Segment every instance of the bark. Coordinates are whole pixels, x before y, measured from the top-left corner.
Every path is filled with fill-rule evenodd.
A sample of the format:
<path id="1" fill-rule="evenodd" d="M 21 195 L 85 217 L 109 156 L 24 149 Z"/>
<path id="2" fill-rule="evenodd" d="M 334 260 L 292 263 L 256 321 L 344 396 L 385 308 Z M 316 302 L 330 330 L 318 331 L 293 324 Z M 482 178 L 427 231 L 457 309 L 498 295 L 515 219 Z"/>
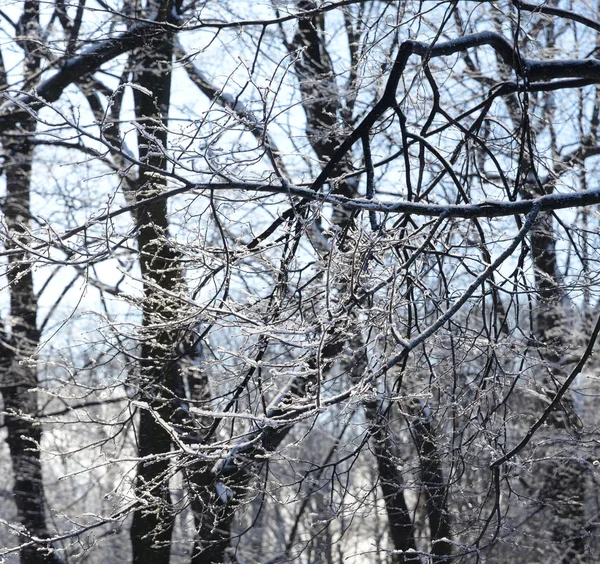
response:
<path id="1" fill-rule="evenodd" d="M 5 422 L 14 478 L 14 497 L 20 522 L 24 529 L 20 539 L 25 544 L 20 552 L 21 564 L 50 563 L 61 562 L 51 545 L 42 539 L 50 537 L 45 518 L 45 500 L 40 452 L 42 433 L 41 425 L 34 420 L 38 413 L 37 371 L 33 356 L 39 343 L 39 335 L 36 322 L 37 314 L 37 301 L 33 287 L 33 278 L 27 253 L 17 252 L 9 256 L 10 317 L 13 335 L 2 342 L 2 394 L 4 402 Z M 6 242 L 7 249 L 18 249 L 18 243 L 27 244 L 30 213 L 30 190 L 32 149 L 28 137 L 34 134 L 36 124 L 31 119 L 23 125 L 23 137 L 20 142 L 4 145 L 9 149 L 10 158 L 5 168 L 7 192 L 6 200 L 2 208 L 11 239 Z"/>
<path id="2" fill-rule="evenodd" d="M 551 214 L 541 213 L 531 235 L 531 247 L 537 295 L 534 335 L 539 354 L 546 364 L 542 378 L 543 391 L 551 400 L 565 377 L 564 369 L 560 361 L 568 345 L 566 320 L 562 305 L 564 298 L 560 273 L 557 260 L 555 231 Z M 541 465 L 542 481 L 540 501 L 551 513 L 548 528 L 553 540 L 565 551 L 561 562 L 568 563 L 585 557 L 586 551 L 585 484 L 586 467 L 576 459 L 564 460 L 552 453 L 548 453 L 549 460 Z M 563 398 L 561 407 L 548 418 L 548 424 L 558 430 L 566 428 L 577 438 L 580 433 L 579 422 L 574 412 L 573 402 L 568 398 Z M 525 197 L 537 196 L 552 190 L 550 186 L 534 182 L 530 173 Z"/>
<path id="3" fill-rule="evenodd" d="M 134 514 L 131 530 L 133 562 L 143 564 L 168 564 L 174 515 L 169 487 L 171 438 L 166 429 L 157 422 L 157 417 L 168 423 L 172 423 L 178 400 L 176 390 L 180 376 L 176 350 L 178 335 L 175 322 L 181 305 L 172 297 L 181 287 L 179 257 L 168 241 L 168 220 L 166 202 L 162 200 L 141 207 L 137 210 L 139 263 L 144 283 L 144 298 L 142 306 L 142 324 L 139 396 L 148 406 L 140 411 L 137 433 L 138 451 L 141 460 L 138 465 L 136 487 L 141 504 Z M 135 54 L 134 82 L 146 91 L 133 90 L 136 114 L 139 126 L 138 145 L 140 162 L 162 170 L 166 166 L 167 128 L 171 83 L 171 64 L 173 52 L 173 37 L 169 33 L 156 37 L 150 37 L 146 46 Z M 140 172 L 136 199 L 140 201 L 165 189 L 165 182 L 143 168 Z"/>
<path id="4" fill-rule="evenodd" d="M 196 530 L 191 560 L 192 564 L 211 564 L 221 562 L 229 545 L 231 524 L 235 511 L 233 505 L 228 507 L 229 496 L 224 493 L 232 491 L 221 482 L 213 464 L 205 462 L 192 461 L 185 465 L 184 476 L 189 494 Z M 188 379 L 191 398 L 194 403 L 209 409 L 211 401 L 211 395 L 207 375 L 203 372 L 196 372 Z M 214 419 L 210 417 L 203 417 L 194 422 L 205 433 L 209 432 L 214 423 Z M 243 498 L 243 491 L 238 491 L 239 496 Z"/>
<path id="5" fill-rule="evenodd" d="M 227 561 L 227 554 L 230 544 L 232 524 L 237 511 L 244 501 L 246 496 L 248 486 L 255 475 L 255 471 L 260 471 L 260 465 L 255 463 L 253 459 L 254 452 L 244 457 L 244 462 L 239 461 L 210 470 L 203 466 L 199 465 L 189 480 L 192 493 L 192 508 L 195 517 L 197 534 L 192 557 L 192 564 L 220 564 Z"/>
<path id="6" fill-rule="evenodd" d="M 404 479 L 397 460 L 394 456 L 395 448 L 389 421 L 389 414 L 391 406 L 381 401 L 370 401 L 365 403 L 365 415 L 374 455 L 376 460 L 379 477 L 379 484 L 381 488 L 386 509 L 390 537 L 395 551 L 392 557 L 392 563 L 420 563 L 422 558 L 415 552 L 417 548 L 413 520 L 405 498 Z M 349 367 L 350 376 L 354 383 L 359 382 L 367 367 L 367 360 L 365 348 L 358 333 L 351 345 L 352 350 L 357 351 L 353 365 Z"/>
<path id="7" fill-rule="evenodd" d="M 381 411 L 383 407 L 375 403 L 366 405 L 366 412 L 369 423 L 369 432 L 372 438 L 373 449 L 375 454 L 381 487 L 385 503 L 389 526 L 389 530 L 395 551 L 392 561 L 398 563 L 421 563 L 421 558 L 415 553 L 409 553 L 417 550 L 414 534 L 414 528 L 410 512 L 406 503 L 404 492 L 404 482 L 402 474 L 393 458 L 394 447 L 390 436 L 389 425 L 385 411 Z"/>
<path id="8" fill-rule="evenodd" d="M 419 453 L 422 487 L 424 491 L 431 538 L 431 544 L 432 562 L 447 562 L 452 552 L 452 544 L 448 541 L 451 537 L 450 518 L 447 502 L 448 490 L 443 473 L 443 468 L 434 430 L 431 411 L 428 406 L 416 399 L 410 409 L 415 418 L 412 424 L 413 437 Z"/>
<path id="9" fill-rule="evenodd" d="M 316 16 L 298 18 L 298 27 L 292 47 L 298 50 L 295 66 L 295 70 L 302 98 L 302 106 L 305 112 L 307 121 L 306 130 L 307 138 L 320 161 L 326 165 L 332 163 L 340 143 L 346 124 L 341 123 L 341 96 L 335 81 L 335 70 L 325 44 L 326 37 L 323 13 Z M 332 187 L 332 192 L 350 198 L 357 196 L 357 178 L 338 181 Z M 339 176 L 352 170 L 350 150 L 339 158 L 330 172 L 332 176 Z M 352 228 L 352 218 L 348 210 L 336 207 L 334 211 L 333 222 L 344 229 Z M 311 0 L 299 0 L 298 5 L 299 11 L 307 11 L 315 8 L 316 3 Z M 353 100 L 346 98 L 346 105 L 351 106 Z M 350 84 L 349 92 L 354 88 Z"/>
<path id="10" fill-rule="evenodd" d="M 36 120 L 27 113 L 16 127 L 4 129 L 0 138 L 6 155 L 4 170 L 6 181 L 6 197 L 2 207 L 8 235 L 4 242 L 7 250 L 16 251 L 8 256 L 8 276 L 10 299 L 10 337 L 4 330 L 0 344 L 0 385 L 4 406 L 4 418 L 14 480 L 13 492 L 19 521 L 22 526 L 20 558 L 22 564 L 58 564 L 61 560 L 51 543 L 45 539 L 50 538 L 45 515 L 45 497 L 40 449 L 43 428 L 35 419 L 38 413 L 38 375 L 34 357 L 40 338 L 37 326 L 37 300 L 33 285 L 33 276 L 28 255 L 20 245 L 29 245 L 31 182 L 33 147 L 31 141 L 36 129 Z M 19 45 L 24 51 L 24 75 L 26 79 L 37 74 L 40 62 L 34 29 L 39 25 L 38 4 L 34 1 L 26 1 L 18 23 Z M 0 91 L 7 84 L 3 59 L 0 65 Z"/>

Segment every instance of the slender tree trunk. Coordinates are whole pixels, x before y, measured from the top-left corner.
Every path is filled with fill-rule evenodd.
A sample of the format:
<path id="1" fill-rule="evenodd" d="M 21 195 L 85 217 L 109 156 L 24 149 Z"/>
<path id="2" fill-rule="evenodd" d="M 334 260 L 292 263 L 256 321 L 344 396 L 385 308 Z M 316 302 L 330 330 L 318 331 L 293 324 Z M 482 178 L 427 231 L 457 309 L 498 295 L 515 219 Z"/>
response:
<path id="1" fill-rule="evenodd" d="M 58 564 L 61 560 L 51 544 L 44 540 L 50 537 L 45 518 L 45 499 L 40 448 L 42 437 L 42 427 L 36 420 L 38 413 L 38 379 L 37 368 L 33 357 L 38 346 L 40 337 L 37 328 L 37 301 L 33 285 L 33 277 L 27 253 L 19 245 L 29 245 L 31 182 L 33 150 L 31 139 L 35 134 L 36 126 L 35 118 L 27 114 L 8 135 L 2 137 L 5 159 L 6 197 L 2 207 L 7 229 L 7 238 L 4 242 L 6 249 L 12 251 L 8 258 L 8 276 L 10 301 L 10 336 L 5 331 L 0 342 L 0 385 L 4 406 L 4 417 L 14 480 L 13 492 L 19 521 L 22 525 L 20 559 L 22 564 Z M 35 31 L 39 23 L 38 2 L 29 0 L 24 3 L 23 14 L 18 23 L 23 39 L 18 43 L 24 52 L 24 74 L 26 78 L 37 75 L 40 64 Z M 7 83 L 3 59 L 0 63 L 0 91 Z"/>
<path id="2" fill-rule="evenodd" d="M 443 562 L 447 561 L 452 552 L 450 520 L 447 502 L 448 491 L 444 478 L 442 464 L 436 442 L 436 437 L 432 424 L 432 415 L 428 406 L 419 401 L 415 401 L 411 410 L 415 418 L 412 424 L 413 436 L 419 453 L 422 484 L 425 494 L 431 541 L 432 562 Z"/>
<path id="3" fill-rule="evenodd" d="M 536 323 L 534 335 L 539 353 L 546 364 L 542 378 L 543 391 L 552 399 L 554 392 L 566 376 L 561 361 L 568 343 L 566 321 L 562 305 L 563 293 L 557 261 L 556 244 L 552 216 L 549 212 L 538 215 L 538 220 L 531 234 L 531 245 L 537 294 Z M 586 520 L 585 515 L 585 467 L 575 459 L 566 460 L 561 456 L 548 452 L 541 473 L 543 481 L 540 500 L 548 509 L 551 517 L 547 527 L 553 539 L 562 548 L 564 555 L 561 561 L 566 564 L 585 557 Z M 565 396 L 562 408 L 548 419 L 548 424 L 557 429 L 566 428 L 577 437 L 580 432 L 578 419 L 574 414 L 573 402 Z M 540 187 L 530 182 L 530 190 L 539 196 Z"/>
<path id="4" fill-rule="evenodd" d="M 413 520 L 406 501 L 403 475 L 394 454 L 397 450 L 394 444 L 389 423 L 389 416 L 390 406 L 378 401 L 365 402 L 365 414 L 372 446 L 376 461 L 379 478 L 379 484 L 381 488 L 388 518 L 389 533 L 395 552 L 391 560 L 394 564 L 415 563 L 421 563 L 420 555 L 410 552 L 417 550 Z M 351 350 L 357 351 L 352 365 L 347 368 L 354 383 L 359 382 L 367 368 L 367 356 L 359 332 L 351 344 Z"/>
<path id="5" fill-rule="evenodd" d="M 227 552 L 230 544 L 232 523 L 238 508 L 244 502 L 247 491 L 247 487 L 255 475 L 253 470 L 260 470 L 260 465 L 254 464 L 250 458 L 245 465 L 238 467 L 231 466 L 222 468 L 216 472 L 200 468 L 196 471 L 191 479 L 194 494 L 192 507 L 195 516 L 197 536 L 192 557 L 192 564 L 221 564 L 227 561 Z"/>
<path id="6" fill-rule="evenodd" d="M 10 315 L 12 335 L 2 343 L 2 394 L 4 402 L 5 422 L 14 478 L 14 497 L 20 522 L 24 528 L 21 539 L 26 545 L 20 550 L 21 564 L 49 563 L 60 562 L 57 553 L 43 539 L 49 537 L 45 516 L 45 500 L 40 452 L 42 429 L 35 419 L 38 413 L 36 389 L 38 385 L 36 365 L 32 359 L 40 340 L 36 322 L 37 312 L 37 301 L 33 287 L 33 277 L 26 252 L 15 252 L 9 256 Z M 23 125 L 22 139 L 17 143 L 5 145 L 9 153 L 9 159 L 5 167 L 7 196 L 2 209 L 11 239 L 5 242 L 10 250 L 19 251 L 18 242 L 27 244 L 30 215 L 30 191 L 32 148 L 28 138 L 35 132 L 35 122 L 31 120 Z"/>
<path id="7" fill-rule="evenodd" d="M 373 449 L 375 454 L 380 482 L 388 518 L 389 533 L 396 552 L 391 560 L 395 563 L 421 563 L 421 558 L 417 555 L 409 552 L 417 549 L 415 539 L 413 522 L 404 495 L 404 481 L 397 463 L 393 458 L 394 448 L 390 437 L 389 424 L 386 414 L 382 412 L 380 405 L 374 403 L 366 405 L 366 411 L 369 422 L 369 432 L 372 438 Z"/>
<path id="8" fill-rule="evenodd" d="M 143 292 L 139 398 L 147 404 L 147 408 L 140 410 L 137 432 L 138 451 L 140 458 L 136 485 L 141 504 L 134 514 L 131 530 L 131 536 L 134 564 L 168 564 L 174 516 L 169 486 L 170 466 L 168 454 L 171 449 L 170 434 L 156 419 L 171 423 L 177 400 L 175 392 L 180 376 L 176 354 L 177 336 L 176 322 L 181 305 L 172 296 L 182 288 L 179 257 L 168 241 L 168 222 L 166 201 L 160 201 L 139 208 L 136 218 L 138 225 L 137 241 L 140 267 L 144 283 Z M 138 147 L 140 160 L 152 167 L 162 169 L 167 165 L 164 156 L 167 146 L 167 121 L 170 99 L 173 37 L 166 33 L 162 36 L 153 38 L 135 56 L 134 80 L 143 90 L 134 89 L 135 112 L 140 129 L 138 135 Z M 136 197 L 139 202 L 164 189 L 165 181 L 146 169 L 141 169 Z"/>

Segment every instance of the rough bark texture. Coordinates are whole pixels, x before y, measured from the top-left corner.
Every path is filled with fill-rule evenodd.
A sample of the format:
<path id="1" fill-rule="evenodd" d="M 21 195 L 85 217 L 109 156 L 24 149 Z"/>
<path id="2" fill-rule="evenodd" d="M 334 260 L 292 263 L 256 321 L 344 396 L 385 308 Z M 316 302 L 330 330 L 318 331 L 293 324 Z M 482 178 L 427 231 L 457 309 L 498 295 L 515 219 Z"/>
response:
<path id="1" fill-rule="evenodd" d="M 143 504 L 135 511 L 131 531 L 133 562 L 143 564 L 168 564 L 174 517 L 169 487 L 170 467 L 168 454 L 171 448 L 171 438 L 167 431 L 156 419 L 171 423 L 176 400 L 174 392 L 178 378 L 179 365 L 176 359 L 177 330 L 172 324 L 177 316 L 178 303 L 168 296 L 177 291 L 180 281 L 179 259 L 168 240 L 168 222 L 166 201 L 159 201 L 140 208 L 137 213 L 139 262 L 144 284 L 144 300 L 142 306 L 143 324 L 140 352 L 141 358 L 139 391 L 140 399 L 147 403 L 148 408 L 140 410 L 137 432 L 138 452 L 142 459 L 138 465 L 137 494 Z M 140 129 L 138 135 L 139 160 L 154 168 L 162 169 L 167 164 L 163 155 L 167 145 L 167 121 L 170 98 L 173 37 L 165 33 L 163 37 L 151 38 L 146 46 L 134 55 L 135 65 L 133 81 L 147 91 L 134 90 L 135 111 Z M 155 177 L 149 169 L 141 169 L 136 199 L 141 200 L 166 188 L 164 180 Z"/>
<path id="2" fill-rule="evenodd" d="M 545 372 L 541 379 L 544 393 L 551 399 L 566 376 L 561 358 L 565 356 L 568 343 L 567 321 L 562 305 L 564 298 L 557 261 L 556 242 L 551 213 L 541 213 L 531 235 L 531 246 L 537 294 L 536 323 L 534 334 L 539 355 L 546 363 Z M 542 483 L 539 500 L 549 512 L 548 530 L 554 542 L 559 543 L 564 555 L 560 562 L 567 564 L 585 557 L 586 520 L 584 508 L 585 494 L 585 465 L 574 458 L 569 459 L 558 453 L 548 453 L 549 459 L 541 464 Z M 575 416 L 572 400 L 564 398 L 561 411 L 554 412 L 547 422 L 555 429 L 568 429 L 575 437 L 579 436 L 578 420 Z M 537 195 L 543 187 L 531 183 L 530 188 Z"/>
<path id="3" fill-rule="evenodd" d="M 444 477 L 440 453 L 436 443 L 436 438 L 431 411 L 428 406 L 419 401 L 414 401 L 411 410 L 415 418 L 412 425 L 413 438 L 418 449 L 422 483 L 426 501 L 426 506 L 431 538 L 431 544 L 432 562 L 445 562 L 452 553 L 452 544 L 448 541 L 451 537 L 451 530 L 447 500 L 448 490 Z"/>
<path id="4" fill-rule="evenodd" d="M 48 543 L 36 540 L 49 537 L 45 516 L 45 501 L 40 453 L 42 428 L 35 420 L 38 410 L 37 401 L 37 371 L 33 356 L 39 342 L 39 335 L 36 324 L 37 302 L 33 287 L 33 278 L 26 252 L 17 252 L 9 256 L 10 311 L 12 335 L 2 343 L 2 394 L 4 402 L 5 422 L 14 478 L 14 497 L 20 522 L 24 529 L 21 539 L 25 546 L 20 550 L 21 564 L 61 561 Z M 10 159 L 5 168 L 7 191 L 7 198 L 2 208 L 10 236 L 14 240 L 5 242 L 8 248 L 18 249 L 18 242 L 27 244 L 27 232 L 29 225 L 29 214 L 32 148 L 27 137 L 34 134 L 35 124 L 31 120 L 23 125 L 22 138 L 19 142 L 5 145 L 9 151 Z"/>
<path id="5" fill-rule="evenodd" d="M 29 244 L 31 185 L 33 150 L 31 139 L 36 133 L 36 120 L 31 114 L 25 114 L 20 121 L 11 128 L 4 128 L 1 138 L 5 159 L 6 198 L 2 206 L 7 231 L 6 248 L 14 252 L 9 255 L 8 277 L 10 297 L 10 338 L 4 333 L 0 345 L 0 388 L 4 405 L 3 410 L 14 480 L 13 492 L 19 520 L 22 525 L 20 559 L 22 564 L 55 564 L 61 561 L 51 544 L 43 540 L 50 537 L 45 516 L 45 499 L 40 451 L 42 427 L 35 419 L 38 413 L 38 376 L 34 356 L 40 337 L 37 327 L 37 300 L 34 290 L 32 273 L 28 255 L 20 246 Z M 26 78 L 36 75 L 40 67 L 39 44 L 36 40 L 36 33 L 39 23 L 39 7 L 37 2 L 28 0 L 24 4 L 23 12 L 18 24 L 22 39 L 19 43 L 25 54 L 23 71 Z M 7 83 L 3 60 L 0 70 L 0 91 Z"/>

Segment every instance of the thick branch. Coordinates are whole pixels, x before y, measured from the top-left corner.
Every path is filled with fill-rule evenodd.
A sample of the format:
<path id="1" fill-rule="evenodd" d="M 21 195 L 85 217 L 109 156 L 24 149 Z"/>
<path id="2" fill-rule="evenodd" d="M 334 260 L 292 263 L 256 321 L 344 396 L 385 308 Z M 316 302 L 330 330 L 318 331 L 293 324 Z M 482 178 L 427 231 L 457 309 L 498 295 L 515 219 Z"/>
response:
<path id="1" fill-rule="evenodd" d="M 37 86 L 35 94 L 21 96 L 10 101 L 3 109 L 0 119 L 0 128 L 8 128 L 13 127 L 25 117 L 27 113 L 38 110 L 45 104 L 50 104 L 58 100 L 66 88 L 71 84 L 98 70 L 105 63 L 122 54 L 142 46 L 152 39 L 163 35 L 167 33 L 164 25 L 153 22 L 145 22 L 133 25 L 130 29 L 116 37 L 100 40 L 83 50 L 81 54 L 65 60 L 54 74 Z"/>
<path id="2" fill-rule="evenodd" d="M 369 133 L 376 121 L 390 108 L 396 103 L 396 91 L 409 59 L 413 55 L 417 55 L 426 60 L 444 56 L 449 56 L 468 49 L 484 46 L 488 46 L 495 50 L 504 63 L 513 69 L 517 75 L 527 83 L 560 79 L 591 79 L 600 82 L 600 59 L 546 61 L 530 59 L 521 56 L 519 51 L 502 35 L 492 32 L 482 32 L 435 44 L 430 44 L 409 40 L 401 44 L 385 88 L 384 93 L 379 101 L 358 126 L 338 148 L 332 158 L 312 185 L 312 190 L 319 191 L 332 175 L 337 166 L 355 143 Z"/>

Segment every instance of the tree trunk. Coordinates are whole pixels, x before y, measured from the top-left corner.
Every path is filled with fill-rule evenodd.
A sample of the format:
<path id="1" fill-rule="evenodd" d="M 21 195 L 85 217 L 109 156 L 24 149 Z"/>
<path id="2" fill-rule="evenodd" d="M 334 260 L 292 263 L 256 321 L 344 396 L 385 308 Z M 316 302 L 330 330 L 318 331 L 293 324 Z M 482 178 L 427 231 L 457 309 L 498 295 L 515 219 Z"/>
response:
<path id="1" fill-rule="evenodd" d="M 177 381 L 180 377 L 176 354 L 177 336 L 176 320 L 181 306 L 172 296 L 181 288 L 179 257 L 168 241 L 168 222 L 166 202 L 162 200 L 139 208 L 136 218 L 138 225 L 137 241 L 140 267 L 144 284 L 144 298 L 142 306 L 142 322 L 139 396 L 148 406 L 140 411 L 137 435 L 139 461 L 136 488 L 141 502 L 133 517 L 131 536 L 134 564 L 168 564 L 174 516 L 169 486 L 170 466 L 168 454 L 171 449 L 170 434 L 156 419 L 170 423 L 175 410 Z M 151 38 L 148 44 L 135 55 L 134 82 L 145 90 L 133 89 L 137 122 L 141 126 L 138 132 L 139 161 L 161 170 L 166 166 L 167 131 L 166 127 L 170 100 L 173 36 L 166 33 L 162 36 Z M 165 188 L 165 181 L 146 169 L 141 169 L 136 200 L 143 200 Z"/>
<path id="2" fill-rule="evenodd" d="M 404 495 L 404 482 L 402 474 L 393 458 L 393 446 L 390 436 L 387 415 L 381 411 L 381 405 L 373 403 L 366 406 L 366 411 L 369 422 L 369 432 L 371 436 L 379 474 L 380 482 L 389 523 L 389 532 L 396 552 L 391 561 L 395 563 L 420 563 L 421 559 L 417 554 L 408 552 L 417 550 L 414 534 L 414 529 L 410 513 Z"/>
<path id="3" fill-rule="evenodd" d="M 45 500 L 40 453 L 42 426 L 34 420 L 38 416 L 37 395 L 37 370 L 32 358 L 40 341 L 36 323 L 37 311 L 37 301 L 33 288 L 33 278 L 27 254 L 22 251 L 9 255 L 9 268 L 10 308 L 12 336 L 2 343 L 2 387 L 7 435 L 14 477 L 14 497 L 20 522 L 25 529 L 20 538 L 24 545 L 20 552 L 21 564 L 52 563 L 61 561 L 50 545 L 42 540 L 49 537 L 45 516 Z M 17 242 L 27 243 L 27 232 L 29 221 L 30 188 L 32 149 L 27 137 L 34 134 L 35 123 L 30 121 L 23 125 L 26 130 L 20 143 L 7 146 L 11 157 L 5 168 L 7 191 L 7 197 L 2 209 L 10 235 Z M 10 240 L 6 242 L 7 248 L 17 251 L 18 247 Z"/>
<path id="4" fill-rule="evenodd" d="M 432 562 L 446 562 L 452 551 L 452 545 L 449 541 L 451 534 L 449 515 L 447 500 L 448 493 L 434 431 L 432 427 L 432 416 L 430 408 L 419 400 L 414 400 L 411 411 L 415 418 L 412 424 L 413 437 L 419 453 L 422 484 L 425 494 L 431 541 Z"/>
<path id="5" fill-rule="evenodd" d="M 563 295 L 556 253 L 556 245 L 552 217 L 550 213 L 541 213 L 531 235 L 531 246 L 537 295 L 537 303 L 534 334 L 539 354 L 546 364 L 542 378 L 543 392 L 551 399 L 566 376 L 561 360 L 566 352 L 568 330 L 562 305 Z M 548 528 L 554 542 L 558 543 L 564 553 L 561 563 L 567 564 L 585 556 L 586 521 L 585 516 L 585 483 L 586 467 L 575 458 L 567 460 L 551 452 L 545 455 L 549 459 L 542 464 L 542 482 L 540 500 L 549 511 L 551 516 Z M 579 433 L 579 422 L 574 414 L 574 406 L 570 398 L 565 397 L 562 402 L 562 409 L 552 414 L 547 423 L 556 429 L 566 428 L 577 437 Z M 536 196 L 547 189 L 530 182 L 528 187 Z"/>
<path id="6" fill-rule="evenodd" d="M 32 271 L 28 255 L 20 245 L 29 245 L 31 182 L 33 147 L 30 141 L 36 130 L 35 118 L 27 113 L 11 132 L 1 138 L 5 154 L 6 198 L 2 206 L 8 237 L 4 242 L 6 249 L 12 252 L 8 258 L 8 276 L 10 299 L 10 338 L 5 331 L 0 342 L 0 388 L 4 404 L 4 417 L 14 479 L 13 493 L 19 521 L 22 526 L 20 558 L 22 564 L 58 564 L 61 560 L 51 544 L 43 540 L 50 537 L 45 518 L 45 499 L 40 448 L 42 437 L 42 427 L 36 420 L 38 413 L 38 375 L 34 357 L 40 337 L 37 327 L 37 299 L 34 292 Z M 37 75 L 40 63 L 34 31 L 39 23 L 38 2 L 26 1 L 18 24 L 22 30 L 24 38 L 19 44 L 25 53 L 24 74 L 26 78 Z M 0 61 L 0 90 L 4 88 L 7 82 L 3 61 Z"/>

